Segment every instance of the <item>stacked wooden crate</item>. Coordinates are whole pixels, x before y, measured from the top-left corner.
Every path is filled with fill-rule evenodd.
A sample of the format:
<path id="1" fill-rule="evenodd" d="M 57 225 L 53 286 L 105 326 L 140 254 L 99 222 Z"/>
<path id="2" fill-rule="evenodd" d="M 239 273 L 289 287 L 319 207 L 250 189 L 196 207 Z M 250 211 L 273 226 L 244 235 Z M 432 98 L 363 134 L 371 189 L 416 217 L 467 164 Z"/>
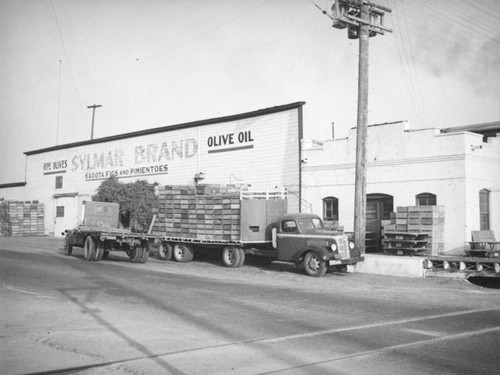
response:
<path id="1" fill-rule="evenodd" d="M 5 200 L 1 199 L 0 202 L 0 236 L 7 236 L 8 230 L 8 207 Z"/>
<path id="2" fill-rule="evenodd" d="M 203 240 L 225 240 L 238 241 L 240 237 L 240 216 L 241 212 L 240 195 L 241 185 L 213 185 L 170 185 L 160 186 L 158 190 L 159 202 L 159 208 L 154 212 L 157 216 L 153 229 L 153 234 L 162 236 L 188 238 Z"/>
<path id="3" fill-rule="evenodd" d="M 425 247 L 426 253 L 437 255 L 444 251 L 444 225 L 445 215 L 444 206 L 406 206 L 397 208 L 396 212 L 391 214 L 391 224 L 384 226 L 384 240 L 390 240 L 391 235 L 388 233 L 400 233 L 420 234 L 419 239 L 427 238 L 427 244 Z M 423 242 L 414 245 L 422 248 Z"/>
<path id="4" fill-rule="evenodd" d="M 0 204 L 0 235 L 5 236 L 43 236 L 45 231 L 44 224 L 44 204 L 37 202 L 30 202 L 8 201 L 3 200 Z"/>

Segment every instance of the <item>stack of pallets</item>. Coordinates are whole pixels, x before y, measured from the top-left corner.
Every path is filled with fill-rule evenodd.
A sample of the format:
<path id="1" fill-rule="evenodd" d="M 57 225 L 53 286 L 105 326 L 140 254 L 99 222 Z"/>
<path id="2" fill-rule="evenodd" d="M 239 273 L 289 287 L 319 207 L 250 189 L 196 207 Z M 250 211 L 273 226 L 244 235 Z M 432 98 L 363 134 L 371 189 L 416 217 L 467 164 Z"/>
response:
<path id="1" fill-rule="evenodd" d="M 44 222 L 44 204 L 37 202 L 1 201 L 0 204 L 0 236 L 43 236 L 45 231 Z"/>
<path id="2" fill-rule="evenodd" d="M 186 185 L 165 185 L 158 188 L 159 208 L 154 212 L 157 216 L 153 229 L 153 234 L 170 237 L 189 238 L 201 240 L 223 240 L 238 241 L 240 237 L 240 217 L 241 211 L 240 192 L 243 187 L 239 185 L 198 185 L 194 186 Z"/>
<path id="3" fill-rule="evenodd" d="M 407 249 L 407 252 L 421 253 L 427 255 L 431 254 L 436 255 L 444 251 L 444 223 L 445 217 L 444 210 L 444 206 L 409 206 L 407 207 L 397 207 L 397 211 L 391 215 L 391 224 L 384 226 L 383 241 L 384 251 L 389 252 L 394 252 L 395 247 L 403 247 Z M 398 239 L 406 240 L 397 244 Z M 402 253 L 399 250 L 398 254 Z"/>

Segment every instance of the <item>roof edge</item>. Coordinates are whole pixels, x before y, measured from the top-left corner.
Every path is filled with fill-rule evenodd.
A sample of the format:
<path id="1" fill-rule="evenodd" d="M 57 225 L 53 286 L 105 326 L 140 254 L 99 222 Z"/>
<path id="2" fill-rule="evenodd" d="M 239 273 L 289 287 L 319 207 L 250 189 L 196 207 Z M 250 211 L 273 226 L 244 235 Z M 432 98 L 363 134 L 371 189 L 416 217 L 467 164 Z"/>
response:
<path id="1" fill-rule="evenodd" d="M 300 108 L 307 103 L 304 100 L 283 105 L 276 106 L 233 115 L 226 116 L 178 124 L 170 125 L 138 131 L 90 140 L 76 142 L 62 145 L 54 146 L 36 150 L 24 152 L 25 155 L 32 155 L 52 151 L 87 145 L 113 141 L 158 133 L 168 130 L 172 130 L 188 128 L 198 126 L 203 126 L 218 123 L 234 121 L 243 119 L 256 117 L 268 114 L 280 112 L 296 108 Z"/>
<path id="2" fill-rule="evenodd" d="M 0 184 L 0 189 L 4 188 L 21 187 L 27 185 L 27 183 L 25 182 L 13 182 L 15 183 L 10 183 Z"/>
<path id="3" fill-rule="evenodd" d="M 492 122 L 482 123 L 467 125 L 453 127 L 449 127 L 441 129 L 441 131 L 445 133 L 456 132 L 466 131 L 473 132 L 481 132 L 488 131 L 500 128 L 500 121 L 496 121 Z"/>

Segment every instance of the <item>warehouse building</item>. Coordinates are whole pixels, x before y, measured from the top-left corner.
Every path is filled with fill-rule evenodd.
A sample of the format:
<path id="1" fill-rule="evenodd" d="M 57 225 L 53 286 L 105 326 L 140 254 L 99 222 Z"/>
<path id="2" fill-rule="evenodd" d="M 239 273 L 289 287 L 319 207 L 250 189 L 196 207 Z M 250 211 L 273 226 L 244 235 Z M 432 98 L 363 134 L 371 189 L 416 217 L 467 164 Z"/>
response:
<path id="1" fill-rule="evenodd" d="M 347 138 L 326 140 L 321 142 L 303 139 L 302 113 L 304 101 L 235 115 L 157 128 L 26 152 L 26 177 L 24 182 L 0 185 L 0 198 L 19 201 L 37 201 L 44 204 L 44 230 L 46 234 L 60 236 L 61 232 L 76 225 L 81 216 L 82 202 L 90 199 L 102 181 L 112 175 L 124 183 L 142 179 L 164 185 L 223 184 L 247 184 L 256 189 L 288 188 L 288 211 L 314 212 L 321 215 L 325 221 L 353 231 L 356 128 L 351 129 Z M 367 150 L 367 231 L 379 232 L 399 206 L 437 205 L 443 207 L 445 219 L 443 225 L 444 253 L 462 253 L 471 237 L 471 231 L 489 229 L 500 235 L 500 122 L 452 128 L 411 129 L 407 122 L 395 122 L 368 126 Z"/>
<path id="2" fill-rule="evenodd" d="M 406 121 L 368 126 L 367 142 L 367 231 L 380 233 L 381 227 L 390 220 L 392 214 L 398 206 L 407 207 L 426 205 L 441 205 L 444 210 L 444 225 L 443 229 L 444 247 L 441 253 L 461 254 L 467 246 L 466 242 L 471 240 L 471 231 L 492 230 L 500 236 L 500 122 L 443 129 L 434 128 L 412 130 Z M 323 215 L 324 219 L 343 226 L 348 230 L 353 229 L 356 137 L 356 128 L 352 128 L 347 138 L 329 140 L 322 142 L 303 140 L 303 183 L 302 188 L 303 208 Z"/>
<path id="3" fill-rule="evenodd" d="M 81 215 L 83 201 L 90 200 L 103 180 L 115 175 L 122 183 L 142 179 L 164 185 L 191 185 L 196 183 L 217 184 L 243 184 L 261 190 L 283 187 L 288 190 L 288 205 L 290 210 L 300 211 L 301 179 L 300 171 L 302 128 L 302 109 L 304 101 L 290 104 L 224 117 L 151 129 L 92 140 L 62 145 L 26 152 L 26 182 L 0 185 L 0 198 L 21 201 L 37 201 L 44 204 L 45 212 L 45 234 L 60 236 L 63 231 L 76 225 Z"/>

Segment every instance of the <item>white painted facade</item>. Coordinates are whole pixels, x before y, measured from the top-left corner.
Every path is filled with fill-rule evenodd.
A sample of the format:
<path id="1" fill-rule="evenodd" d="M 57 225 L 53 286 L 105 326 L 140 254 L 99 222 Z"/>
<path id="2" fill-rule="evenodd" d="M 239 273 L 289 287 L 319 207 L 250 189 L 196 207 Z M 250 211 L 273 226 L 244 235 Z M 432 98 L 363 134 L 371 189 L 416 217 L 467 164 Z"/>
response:
<path id="1" fill-rule="evenodd" d="M 489 138 L 487 142 L 483 142 L 482 135 L 469 132 L 454 132 L 442 133 L 438 128 L 417 130 L 410 130 L 406 122 L 368 126 L 367 141 L 367 194 L 386 194 L 393 197 L 394 210 L 399 206 L 416 206 L 416 195 L 423 193 L 431 193 L 437 195 L 437 205 L 445 206 L 445 227 L 444 231 L 445 253 L 461 253 L 465 246 L 465 242 L 471 240 L 471 231 L 480 229 L 479 191 L 486 188 L 490 193 L 490 229 L 500 236 L 500 136 Z M 354 212 L 354 196 L 356 129 L 353 128 L 346 139 L 334 139 L 321 142 L 303 141 L 302 198 L 309 203 L 303 205 L 303 210 L 309 210 L 321 214 L 323 207 L 322 199 L 331 196 L 338 198 L 339 223 L 347 230 L 352 231 Z"/>
<path id="2" fill-rule="evenodd" d="M 300 191 L 300 142 L 302 131 L 302 102 L 237 115 L 156 129 L 26 152 L 26 186 L 0 188 L 0 198 L 19 200 L 37 200 L 45 204 L 45 226 L 47 234 L 59 236 L 64 229 L 73 227 L 81 216 L 82 201 L 91 199 L 100 183 L 111 175 L 117 176 L 121 182 L 132 182 L 139 179 L 145 179 L 150 183 L 189 185 L 194 184 L 194 176 L 202 173 L 204 178 L 199 183 L 216 184 L 247 184 L 256 189 L 284 187 L 289 191 L 289 210 L 298 211 Z M 64 205 L 64 217 L 56 217 L 56 209 Z M 56 178 L 62 179 L 62 187 L 56 189 Z"/>

